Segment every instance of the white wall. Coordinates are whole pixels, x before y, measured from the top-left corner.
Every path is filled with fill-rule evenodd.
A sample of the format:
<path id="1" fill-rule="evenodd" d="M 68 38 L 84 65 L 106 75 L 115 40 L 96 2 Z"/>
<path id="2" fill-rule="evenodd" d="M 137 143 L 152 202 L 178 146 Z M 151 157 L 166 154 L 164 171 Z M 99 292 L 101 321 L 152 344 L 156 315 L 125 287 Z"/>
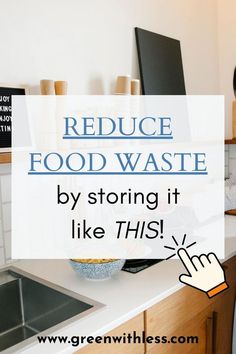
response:
<path id="1" fill-rule="evenodd" d="M 218 62 L 217 19 L 217 5 L 216 0 L 19 0 L 0 0 L 0 22 L 1 44 L 0 67 L 0 81 L 11 84 L 30 84 L 32 93 L 37 93 L 40 79 L 49 78 L 56 80 L 64 79 L 69 81 L 69 93 L 78 94 L 107 94 L 113 92 L 114 80 L 117 75 L 131 73 L 134 77 L 138 77 L 138 72 L 136 46 L 134 36 L 134 27 L 136 26 L 176 38 L 181 40 L 187 94 L 213 94 L 218 93 L 219 87 Z M 6 225 L 9 221 L 10 211 L 5 216 L 0 211 L 0 264 L 4 257 L 9 257 L 9 242 L 10 231 Z M 10 203 L 5 201 L 2 206 L 2 210 L 10 209 Z M 0 174 L 8 174 L 7 167 L 0 167 Z M 3 248 L 4 243 L 8 247 Z"/>
<path id="2" fill-rule="evenodd" d="M 232 100 L 234 99 L 233 88 L 232 81 L 233 83 L 233 72 L 236 65 L 236 0 L 218 0 L 218 27 L 219 49 L 219 62 L 220 84 L 220 93 L 225 95 L 225 107 L 226 111 L 225 124 L 225 135 L 228 139 L 232 137 Z"/>
<path id="3" fill-rule="evenodd" d="M 217 28 L 217 12 L 215 0 L 49 0 L 0 0 L 1 57 L 0 74 L 0 82 L 25 83 L 36 86 L 41 78 L 65 79 L 69 81 L 71 93 L 85 94 L 98 93 L 111 93 L 112 82 L 119 73 L 131 73 L 136 76 L 137 72 L 136 47 L 134 39 L 134 27 L 137 26 L 177 38 L 181 40 L 187 89 L 188 93 L 195 94 L 218 93 L 218 77 L 217 44 L 216 32 Z"/>

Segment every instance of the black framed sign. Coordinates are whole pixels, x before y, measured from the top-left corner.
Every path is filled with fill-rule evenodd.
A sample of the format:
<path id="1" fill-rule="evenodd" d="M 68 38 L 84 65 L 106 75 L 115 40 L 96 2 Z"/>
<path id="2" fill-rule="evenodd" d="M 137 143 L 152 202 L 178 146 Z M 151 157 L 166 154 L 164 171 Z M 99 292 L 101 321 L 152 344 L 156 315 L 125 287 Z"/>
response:
<path id="1" fill-rule="evenodd" d="M 11 143 L 12 121 L 12 96 L 15 95 L 26 95 L 28 92 L 28 88 L 24 86 L 9 86 L 4 84 L 0 84 L 0 152 L 11 151 Z"/>

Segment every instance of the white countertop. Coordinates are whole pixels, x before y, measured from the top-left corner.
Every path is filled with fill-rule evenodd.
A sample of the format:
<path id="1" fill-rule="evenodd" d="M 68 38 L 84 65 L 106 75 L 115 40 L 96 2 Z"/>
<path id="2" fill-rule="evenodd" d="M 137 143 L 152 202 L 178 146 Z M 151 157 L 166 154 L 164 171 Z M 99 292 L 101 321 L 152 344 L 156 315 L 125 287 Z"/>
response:
<path id="1" fill-rule="evenodd" d="M 95 282 L 82 279 L 74 272 L 68 263 L 68 261 L 48 260 L 44 261 L 21 261 L 13 264 L 23 270 L 85 296 L 89 297 L 106 305 L 107 306 L 53 333 L 55 335 L 72 336 L 81 335 L 88 336 L 102 335 L 113 329 L 179 289 L 183 286 L 178 280 L 179 275 L 184 271 L 183 266 L 179 260 L 174 260 L 164 261 L 136 274 L 132 274 L 122 271 L 116 276 L 109 280 Z M 66 354 L 72 353 L 82 347 L 73 347 L 68 344 L 38 344 L 37 341 L 28 348 L 21 351 L 25 354 L 57 353 Z M 226 237 L 225 248 L 226 260 L 236 253 L 236 216 L 226 216 Z"/>

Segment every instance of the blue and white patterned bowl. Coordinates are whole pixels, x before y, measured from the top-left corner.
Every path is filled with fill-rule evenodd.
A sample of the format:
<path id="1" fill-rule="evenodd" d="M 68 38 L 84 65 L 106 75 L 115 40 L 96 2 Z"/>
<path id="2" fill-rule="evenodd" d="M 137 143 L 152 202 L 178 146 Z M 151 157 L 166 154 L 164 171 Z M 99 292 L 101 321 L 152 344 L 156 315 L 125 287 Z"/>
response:
<path id="1" fill-rule="evenodd" d="M 85 278 L 91 280 L 103 280 L 108 279 L 115 274 L 119 272 L 122 268 L 126 260 L 122 259 L 117 259 L 117 260 L 100 263 L 87 263 L 71 260 L 70 259 L 70 264 L 75 271 L 80 275 Z"/>

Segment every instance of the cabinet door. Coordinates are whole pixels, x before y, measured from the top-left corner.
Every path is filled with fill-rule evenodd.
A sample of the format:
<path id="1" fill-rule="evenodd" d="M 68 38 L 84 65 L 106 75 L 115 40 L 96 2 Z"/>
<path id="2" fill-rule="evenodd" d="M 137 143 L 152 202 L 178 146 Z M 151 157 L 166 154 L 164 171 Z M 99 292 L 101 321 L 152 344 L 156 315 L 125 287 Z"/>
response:
<path id="1" fill-rule="evenodd" d="M 90 344 L 73 354 L 124 354 L 122 353 L 129 354 L 144 354 L 145 350 L 144 344 L 140 343 L 135 344 L 131 342 L 132 343 L 120 344 L 122 343 L 113 344 L 115 343 L 107 344 Z M 142 313 L 137 316 L 118 327 L 113 330 L 104 336 L 123 336 L 124 333 L 128 334 L 136 331 L 136 335 L 142 336 L 142 332 L 144 331 L 144 313 Z"/>
<path id="2" fill-rule="evenodd" d="M 199 341 L 197 345 L 185 343 L 181 344 L 166 343 L 160 344 L 147 344 L 147 353 L 150 354 L 189 354 L 231 354 L 233 317 L 236 289 L 236 256 L 224 263 L 226 271 L 226 278 L 230 288 L 210 300 L 205 294 L 195 289 L 189 287 L 185 287 L 149 309 L 145 312 L 145 327 L 147 335 L 156 336 L 167 336 L 170 341 L 172 336 L 182 336 L 186 337 L 197 336 Z"/>
<path id="3" fill-rule="evenodd" d="M 213 305 L 214 321 L 214 347 L 213 354 L 232 354 L 232 339 L 233 325 L 233 321 L 235 298 L 235 292 L 233 288 L 232 290 L 228 291 L 217 299 L 217 297 Z"/>
<path id="4" fill-rule="evenodd" d="M 153 344 L 147 344 L 147 353 L 151 354 L 213 354 L 211 347 L 213 339 L 213 330 L 212 311 L 210 307 L 206 308 L 206 309 L 195 315 L 185 322 L 182 322 L 181 317 L 181 312 L 176 320 L 175 329 L 173 326 L 170 332 L 166 328 L 164 333 L 160 327 L 159 331 L 157 325 L 155 332 L 152 332 L 151 335 L 156 336 L 158 335 L 163 336 L 167 336 L 167 343 Z M 190 313 L 192 310 L 190 306 L 188 309 Z M 178 342 L 173 344 L 172 341 Z M 150 334 L 148 331 L 148 335 Z"/>
<path id="5" fill-rule="evenodd" d="M 205 294 L 197 290 L 190 287 L 185 287 L 183 288 L 146 311 L 145 316 L 145 324 L 146 334 L 152 336 L 168 336 L 168 338 L 174 336 L 199 336 L 199 341 L 198 345 L 188 344 L 181 344 L 163 343 L 163 345 L 157 345 L 153 343 L 147 345 L 148 353 L 161 353 L 159 354 L 172 353 L 174 354 L 179 353 L 184 349 L 183 353 L 190 353 L 205 354 L 206 340 L 206 331 L 207 319 L 211 314 L 211 302 Z M 195 347 L 197 348 L 195 352 Z"/>

